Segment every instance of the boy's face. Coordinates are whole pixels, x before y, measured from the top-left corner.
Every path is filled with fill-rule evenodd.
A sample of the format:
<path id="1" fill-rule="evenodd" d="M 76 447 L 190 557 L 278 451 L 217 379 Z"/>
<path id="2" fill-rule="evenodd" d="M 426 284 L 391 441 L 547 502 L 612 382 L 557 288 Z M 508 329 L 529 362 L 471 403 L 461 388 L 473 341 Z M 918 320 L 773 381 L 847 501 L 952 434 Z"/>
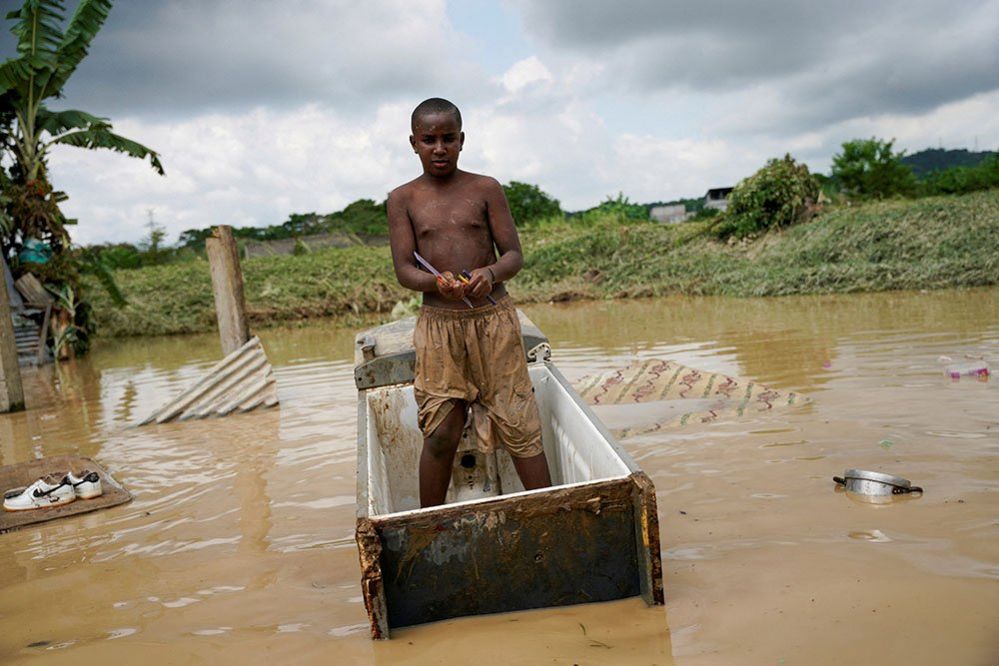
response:
<path id="1" fill-rule="evenodd" d="M 464 143 L 464 135 L 454 115 L 449 112 L 439 114 L 429 114 L 418 117 L 413 129 L 414 134 L 410 136 L 410 142 L 421 161 L 425 174 L 436 177 L 445 177 L 451 175 L 457 168 L 458 157 Z"/>

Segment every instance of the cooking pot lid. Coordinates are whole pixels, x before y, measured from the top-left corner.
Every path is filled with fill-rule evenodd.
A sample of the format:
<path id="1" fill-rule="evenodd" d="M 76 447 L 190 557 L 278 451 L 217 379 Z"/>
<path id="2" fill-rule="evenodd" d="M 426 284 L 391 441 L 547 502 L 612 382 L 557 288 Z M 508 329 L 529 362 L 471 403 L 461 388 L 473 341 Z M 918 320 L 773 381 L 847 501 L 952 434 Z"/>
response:
<path id="1" fill-rule="evenodd" d="M 911 484 L 909 480 L 901 477 L 888 474 L 871 471 L 855 469 L 847 469 L 843 476 L 847 481 L 852 478 L 863 480 L 878 482 L 902 488 L 909 488 Z"/>

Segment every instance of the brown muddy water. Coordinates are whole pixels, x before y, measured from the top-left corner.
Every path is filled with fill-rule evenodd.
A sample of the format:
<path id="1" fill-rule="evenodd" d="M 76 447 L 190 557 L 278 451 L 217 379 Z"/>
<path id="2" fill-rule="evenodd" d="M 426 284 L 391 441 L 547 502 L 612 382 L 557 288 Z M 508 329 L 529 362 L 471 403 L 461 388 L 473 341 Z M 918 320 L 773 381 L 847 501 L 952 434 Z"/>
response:
<path id="1" fill-rule="evenodd" d="M 397 631 L 390 642 L 369 641 L 354 540 L 355 393 L 352 381 L 352 331 L 321 326 L 263 331 L 262 337 L 278 376 L 281 406 L 270 411 L 201 422 L 123 429 L 197 377 L 218 358 L 215 336 L 103 342 L 83 361 L 26 374 L 29 411 L 0 417 L 0 465 L 61 453 L 95 457 L 136 495 L 133 503 L 0 535 L 0 663 L 197 663 L 760 664 L 904 663 L 913 664 L 996 664 L 999 654 L 999 382 L 945 379 L 939 356 L 983 355 L 999 368 L 999 289 L 977 291 L 752 299 L 674 299 L 531 306 L 524 309 L 552 340 L 555 361 L 571 381 L 639 358 L 666 357 L 703 369 L 740 375 L 811 396 L 813 404 L 761 416 L 738 418 L 626 439 L 623 445 L 652 478 L 658 490 L 667 607 L 647 608 L 639 599 L 454 620 Z M 927 492 L 883 506 L 862 504 L 835 490 L 831 478 L 852 466 L 904 475 Z"/>

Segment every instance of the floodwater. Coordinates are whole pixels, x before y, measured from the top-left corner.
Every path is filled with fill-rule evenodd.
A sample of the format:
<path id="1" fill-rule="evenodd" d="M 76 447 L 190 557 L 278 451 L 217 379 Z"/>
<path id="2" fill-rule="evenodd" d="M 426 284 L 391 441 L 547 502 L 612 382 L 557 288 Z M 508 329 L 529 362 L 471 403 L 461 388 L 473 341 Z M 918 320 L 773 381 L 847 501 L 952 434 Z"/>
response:
<path id="1" fill-rule="evenodd" d="M 524 310 L 551 338 L 555 361 L 570 380 L 621 366 L 637 358 L 666 357 L 706 370 L 726 372 L 811 396 L 811 405 L 635 437 L 622 443 L 657 485 L 667 606 L 648 609 L 640 599 L 461 619 L 396 631 L 391 641 L 369 641 L 354 541 L 355 392 L 352 381 L 352 331 L 322 326 L 264 331 L 261 336 L 277 374 L 281 406 L 268 411 L 209 421 L 125 429 L 209 368 L 219 354 L 215 336 L 104 342 L 86 359 L 25 374 L 29 411 L 0 417 L 0 465 L 62 453 L 96 458 L 136 496 L 130 504 L 0 534 L 0 663 L 200 663 L 759 664 L 905 663 L 912 664 L 996 664 L 999 646 L 999 380 L 945 379 L 938 356 L 982 355 L 999 368 L 999 289 L 969 291 L 751 299 L 685 298 L 531 306 Z M 927 492 L 882 506 L 862 503 L 835 489 L 831 477 L 853 466 L 906 476 Z"/>

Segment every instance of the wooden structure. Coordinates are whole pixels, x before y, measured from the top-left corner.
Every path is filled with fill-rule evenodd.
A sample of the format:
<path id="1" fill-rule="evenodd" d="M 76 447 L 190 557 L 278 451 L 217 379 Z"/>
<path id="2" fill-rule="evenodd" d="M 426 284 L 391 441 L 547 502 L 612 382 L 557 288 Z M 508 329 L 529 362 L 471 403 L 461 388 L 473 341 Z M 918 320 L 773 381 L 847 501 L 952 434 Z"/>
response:
<path id="1" fill-rule="evenodd" d="M 0 248 L 0 304 L 0 413 L 19 411 L 24 410 L 24 395 L 21 380 L 17 346 L 11 311 L 11 293 L 17 294 L 11 287 L 9 270 L 2 255 L 2 248 Z"/>
<path id="2" fill-rule="evenodd" d="M 268 360 L 258 337 L 254 337 L 213 366 L 200 380 L 137 424 L 142 425 L 179 420 L 201 419 L 211 416 L 222 416 L 250 411 L 259 407 L 271 407 L 278 404 L 275 380 L 272 367 Z"/>
<path id="3" fill-rule="evenodd" d="M 37 365 L 49 361 L 48 350 L 46 346 L 55 300 L 33 274 L 25 273 L 15 283 L 15 288 L 23 298 L 23 305 L 19 312 L 14 312 L 15 330 L 20 365 Z M 31 317 L 40 315 L 42 320 L 40 325 Z"/>
<path id="4" fill-rule="evenodd" d="M 520 313 L 530 373 L 542 418 L 544 447 L 554 485 L 549 488 L 525 492 L 508 455 L 502 450 L 486 454 L 477 449 L 473 427 L 466 428 L 454 466 L 446 505 L 419 509 L 417 463 L 422 446 L 413 391 L 412 318 L 361 334 L 357 339 L 355 382 L 358 388 L 358 435 L 357 538 L 362 574 L 361 584 L 373 638 L 388 638 L 393 628 L 459 616 L 608 600 L 640 595 L 650 604 L 664 603 L 658 520 L 654 485 L 614 440 L 542 351 L 547 345 L 544 336 Z"/>
<path id="5" fill-rule="evenodd" d="M 246 316 L 244 286 L 237 245 L 230 226 L 220 225 L 213 231 L 213 236 L 206 239 L 206 251 L 209 261 L 219 332 L 221 340 L 223 356 L 227 356 L 244 345 L 251 338 Z"/>
<path id="6" fill-rule="evenodd" d="M 732 187 L 720 187 L 708 189 L 704 197 L 704 208 L 715 209 L 722 212 L 726 211 L 729 203 L 728 199 L 734 188 Z"/>

